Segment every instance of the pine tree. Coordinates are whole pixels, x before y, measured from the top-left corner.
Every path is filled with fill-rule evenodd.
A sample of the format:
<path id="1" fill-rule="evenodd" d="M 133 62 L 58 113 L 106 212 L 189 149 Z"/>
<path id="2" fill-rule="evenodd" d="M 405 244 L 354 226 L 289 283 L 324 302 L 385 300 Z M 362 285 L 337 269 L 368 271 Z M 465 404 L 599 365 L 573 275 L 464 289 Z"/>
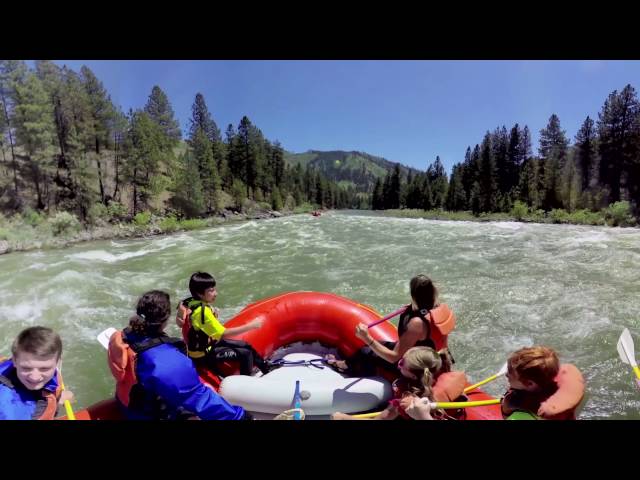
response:
<path id="1" fill-rule="evenodd" d="M 561 198 L 563 207 L 570 212 L 574 211 L 577 207 L 582 193 L 581 186 L 581 179 L 578 173 L 575 162 L 574 155 L 569 154 L 566 160 L 562 172 L 561 179 L 561 184 L 562 194 Z"/>
<path id="2" fill-rule="evenodd" d="M 9 60 L 0 60 L 0 102 L 2 105 L 2 111 L 0 114 L 4 116 L 5 132 L 8 139 L 11 153 L 11 166 L 13 173 L 14 190 L 13 195 L 14 206 L 18 207 L 20 204 L 19 191 L 20 189 L 18 177 L 18 159 L 15 150 L 15 126 L 12 122 L 16 102 L 15 87 L 17 83 L 23 83 L 27 72 L 27 66 L 23 61 Z"/>
<path id="3" fill-rule="evenodd" d="M 446 202 L 447 188 L 448 184 L 447 175 L 438 155 L 435 162 L 428 167 L 427 172 L 427 177 L 430 187 L 433 208 L 437 208 L 439 209 L 444 208 Z"/>
<path id="4" fill-rule="evenodd" d="M 203 130 L 199 128 L 191 140 L 191 146 L 193 150 L 193 155 L 198 166 L 199 176 L 201 181 L 206 209 L 209 212 L 217 209 L 216 201 L 217 193 L 220 189 L 221 184 L 216 163 L 214 159 L 210 141 Z"/>
<path id="5" fill-rule="evenodd" d="M 178 121 L 174 117 L 174 112 L 167 96 L 158 85 L 152 87 L 152 91 L 149 96 L 144 110 L 155 123 L 159 126 L 167 141 L 169 148 L 173 147 L 178 143 L 181 138 L 181 132 Z"/>
<path id="6" fill-rule="evenodd" d="M 111 128 L 116 110 L 111 101 L 110 97 L 102 84 L 88 67 L 82 65 L 81 70 L 81 76 L 82 82 L 88 95 L 93 123 L 93 133 L 92 142 L 95 150 L 101 201 L 105 202 L 105 193 L 103 181 L 103 171 L 101 161 L 101 150 L 107 146 L 111 138 Z"/>
<path id="7" fill-rule="evenodd" d="M 383 196 L 383 187 L 382 182 L 380 178 L 376 178 L 376 182 L 373 190 L 372 197 L 372 210 L 380 210 L 384 209 Z"/>
<path id="8" fill-rule="evenodd" d="M 163 135 L 156 123 L 152 121 L 146 112 L 139 110 L 130 114 L 130 124 L 127 139 L 128 155 L 123 170 L 124 181 L 132 187 L 133 215 L 146 208 L 153 196 L 152 177 L 159 173 L 163 150 Z"/>
<path id="9" fill-rule="evenodd" d="M 560 128 L 560 119 L 553 113 L 549 120 L 547 127 L 540 131 L 540 145 L 539 149 L 542 165 L 543 197 L 543 209 L 548 210 L 561 207 L 561 202 L 560 200 L 561 192 L 560 176 L 565 164 L 567 153 L 568 141 L 565 135 L 565 131 Z"/>
<path id="10" fill-rule="evenodd" d="M 42 83 L 34 73 L 28 73 L 23 81 L 15 84 L 15 103 L 12 122 L 15 127 L 17 141 L 24 150 L 30 175 L 37 197 L 36 207 L 42 211 L 48 204 L 48 183 L 53 171 L 53 165 L 51 160 L 54 149 L 55 126 L 53 116 L 53 109 Z"/>
<path id="11" fill-rule="evenodd" d="M 272 163 L 274 171 L 274 177 L 275 185 L 279 187 L 283 184 L 285 167 L 284 155 L 284 151 L 280 143 L 277 140 L 274 144 L 272 152 Z"/>
<path id="12" fill-rule="evenodd" d="M 387 202 L 388 208 L 393 209 L 398 209 L 400 206 L 400 168 L 399 164 L 395 164 L 393 171 L 390 177 L 388 196 Z"/>
<path id="13" fill-rule="evenodd" d="M 462 176 L 461 172 L 464 167 L 461 165 L 457 164 L 453 167 L 448 190 L 446 206 L 448 210 L 455 211 L 464 210 L 466 207 L 466 197 L 462 183 Z"/>
<path id="14" fill-rule="evenodd" d="M 510 183 L 510 177 L 511 175 L 508 154 L 509 144 L 509 140 L 506 127 L 502 125 L 502 128 L 496 128 L 492 136 L 492 153 L 496 168 L 496 176 L 498 191 L 503 194 L 509 192 L 511 186 Z"/>
<path id="15" fill-rule="evenodd" d="M 199 216 L 205 211 L 205 203 L 203 193 L 203 189 L 198 166 L 198 162 L 192 152 L 188 150 L 178 158 L 178 166 L 179 164 L 174 190 L 174 194 L 170 201 L 170 204 L 188 218 L 194 218 Z"/>
<path id="16" fill-rule="evenodd" d="M 520 169 L 524 161 L 524 155 L 522 151 L 522 134 L 518 124 L 516 123 L 510 132 L 509 139 L 509 143 L 507 155 L 507 161 L 505 167 L 505 183 L 503 186 L 504 192 L 509 193 L 517 186 L 519 178 Z"/>
<path id="17" fill-rule="evenodd" d="M 610 94 L 601 110 L 597 124 L 598 136 L 598 149 L 600 158 L 599 173 L 600 182 L 608 187 L 610 194 L 608 201 L 612 203 L 620 200 L 622 187 L 627 187 L 631 192 L 632 197 L 639 201 L 640 190 L 638 183 L 640 179 L 637 174 L 640 143 L 640 107 L 635 90 L 631 85 L 627 85 L 619 94 L 615 91 Z"/>
<path id="18" fill-rule="evenodd" d="M 480 156 L 479 179 L 479 185 L 480 205 L 481 211 L 488 212 L 493 212 L 497 210 L 498 194 L 498 185 L 495 161 L 493 154 L 491 133 L 487 132 L 482 144 Z"/>
<path id="19" fill-rule="evenodd" d="M 421 178 L 420 198 L 419 207 L 426 211 L 430 210 L 434 208 L 433 196 L 430 182 L 428 176 L 424 174 Z"/>
<path id="20" fill-rule="evenodd" d="M 575 143 L 577 159 L 577 164 L 579 168 L 581 180 L 581 189 L 586 190 L 590 187 L 591 176 L 596 160 L 596 150 L 594 121 L 587 116 L 575 138 Z"/>
<path id="21" fill-rule="evenodd" d="M 202 129 L 210 142 L 217 142 L 221 141 L 220 131 L 209 113 L 204 97 L 201 93 L 197 93 L 192 108 L 192 117 L 190 120 L 189 139 L 191 142 L 199 129 Z"/>
<path id="22" fill-rule="evenodd" d="M 119 201 L 120 199 L 120 178 L 121 167 L 123 160 L 126 156 L 126 138 L 128 126 L 128 121 L 126 115 L 119 109 L 117 109 L 114 114 L 113 135 L 113 142 L 114 148 L 113 155 L 114 177 L 114 190 L 112 195 L 107 197 L 107 203 L 112 199 Z"/>
<path id="23" fill-rule="evenodd" d="M 520 176 L 518 189 L 520 193 L 520 199 L 528 205 L 532 210 L 536 210 L 541 207 L 540 192 L 538 186 L 539 182 L 538 159 L 531 157 L 526 160 L 522 166 Z"/>

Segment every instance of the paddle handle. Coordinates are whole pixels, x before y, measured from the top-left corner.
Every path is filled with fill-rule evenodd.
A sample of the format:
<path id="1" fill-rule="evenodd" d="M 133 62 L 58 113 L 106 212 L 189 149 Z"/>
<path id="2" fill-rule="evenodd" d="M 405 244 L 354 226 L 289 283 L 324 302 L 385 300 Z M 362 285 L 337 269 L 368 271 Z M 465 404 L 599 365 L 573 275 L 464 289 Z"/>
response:
<path id="1" fill-rule="evenodd" d="M 482 381 L 465 388 L 463 392 L 467 393 L 481 386 L 494 380 L 498 378 L 499 374 L 495 374 Z"/>
<path id="2" fill-rule="evenodd" d="M 394 317 L 404 312 L 409 305 L 405 305 L 399 309 L 376 321 L 368 325 L 369 329 Z"/>

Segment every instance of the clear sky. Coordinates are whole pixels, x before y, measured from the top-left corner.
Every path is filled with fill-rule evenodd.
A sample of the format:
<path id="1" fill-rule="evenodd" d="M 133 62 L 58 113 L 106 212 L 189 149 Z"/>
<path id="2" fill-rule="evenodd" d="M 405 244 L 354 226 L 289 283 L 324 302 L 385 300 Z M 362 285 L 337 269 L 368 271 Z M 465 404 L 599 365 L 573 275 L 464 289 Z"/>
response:
<path id="1" fill-rule="evenodd" d="M 104 84 L 114 101 L 126 111 L 143 107 L 154 85 L 159 85 L 168 96 L 184 133 L 187 129 L 195 94 L 201 91 L 215 122 L 223 133 L 230 122 L 236 127 L 244 114 L 270 139 L 280 141 L 286 150 L 296 152 L 311 150 L 359 150 L 423 170 L 439 155 L 449 173 L 453 164 L 463 161 L 466 147 L 480 143 L 485 132 L 504 125 L 509 129 L 516 123 L 530 126 L 534 149 L 537 153 L 539 133 L 552 113 L 557 114 L 571 141 L 587 115 L 595 120 L 608 94 L 629 84 L 640 89 L 640 61 L 298 61 L 171 61 L 59 60 L 77 72 L 83 64 L 88 66 Z"/>

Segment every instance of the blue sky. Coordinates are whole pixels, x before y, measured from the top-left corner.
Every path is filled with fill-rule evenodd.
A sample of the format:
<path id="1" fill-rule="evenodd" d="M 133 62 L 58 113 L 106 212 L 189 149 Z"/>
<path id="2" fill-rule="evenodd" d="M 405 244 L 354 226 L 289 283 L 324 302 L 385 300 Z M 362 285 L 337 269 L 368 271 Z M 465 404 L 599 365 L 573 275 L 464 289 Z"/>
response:
<path id="1" fill-rule="evenodd" d="M 485 132 L 503 124 L 509 129 L 516 123 L 529 125 L 537 152 L 539 132 L 555 112 L 571 141 L 587 115 L 595 119 L 609 93 L 628 84 L 640 89 L 640 61 L 290 61 L 169 61 L 61 60 L 55 62 L 78 71 L 83 64 L 88 66 L 104 84 L 114 101 L 126 111 L 143 107 L 153 86 L 157 84 L 167 93 L 184 134 L 187 128 L 195 93 L 201 92 L 216 123 L 223 133 L 230 122 L 235 128 L 244 114 L 271 140 L 279 140 L 288 151 L 299 152 L 310 150 L 359 150 L 423 170 L 439 155 L 449 173 L 453 164 L 463 161 L 466 147 L 480 143 Z"/>

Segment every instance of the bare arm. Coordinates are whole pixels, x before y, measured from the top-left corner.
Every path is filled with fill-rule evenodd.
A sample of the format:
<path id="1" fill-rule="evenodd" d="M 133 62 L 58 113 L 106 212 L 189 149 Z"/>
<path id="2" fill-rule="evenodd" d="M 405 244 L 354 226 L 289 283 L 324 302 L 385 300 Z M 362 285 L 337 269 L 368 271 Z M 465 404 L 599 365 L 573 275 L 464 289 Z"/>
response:
<path id="1" fill-rule="evenodd" d="M 263 321 L 260 319 L 256 319 L 242 326 L 229 328 L 225 329 L 223 334 L 222 334 L 221 338 L 226 338 L 232 336 L 239 335 L 248 331 L 260 328 L 262 327 Z"/>
<path id="2" fill-rule="evenodd" d="M 393 350 L 386 347 L 372 337 L 366 325 L 361 323 L 356 329 L 356 336 L 364 341 L 378 356 L 391 363 L 399 361 L 409 348 L 412 348 L 425 334 L 425 327 L 423 321 L 418 317 L 414 317 L 409 322 L 405 332 L 396 343 Z"/>

